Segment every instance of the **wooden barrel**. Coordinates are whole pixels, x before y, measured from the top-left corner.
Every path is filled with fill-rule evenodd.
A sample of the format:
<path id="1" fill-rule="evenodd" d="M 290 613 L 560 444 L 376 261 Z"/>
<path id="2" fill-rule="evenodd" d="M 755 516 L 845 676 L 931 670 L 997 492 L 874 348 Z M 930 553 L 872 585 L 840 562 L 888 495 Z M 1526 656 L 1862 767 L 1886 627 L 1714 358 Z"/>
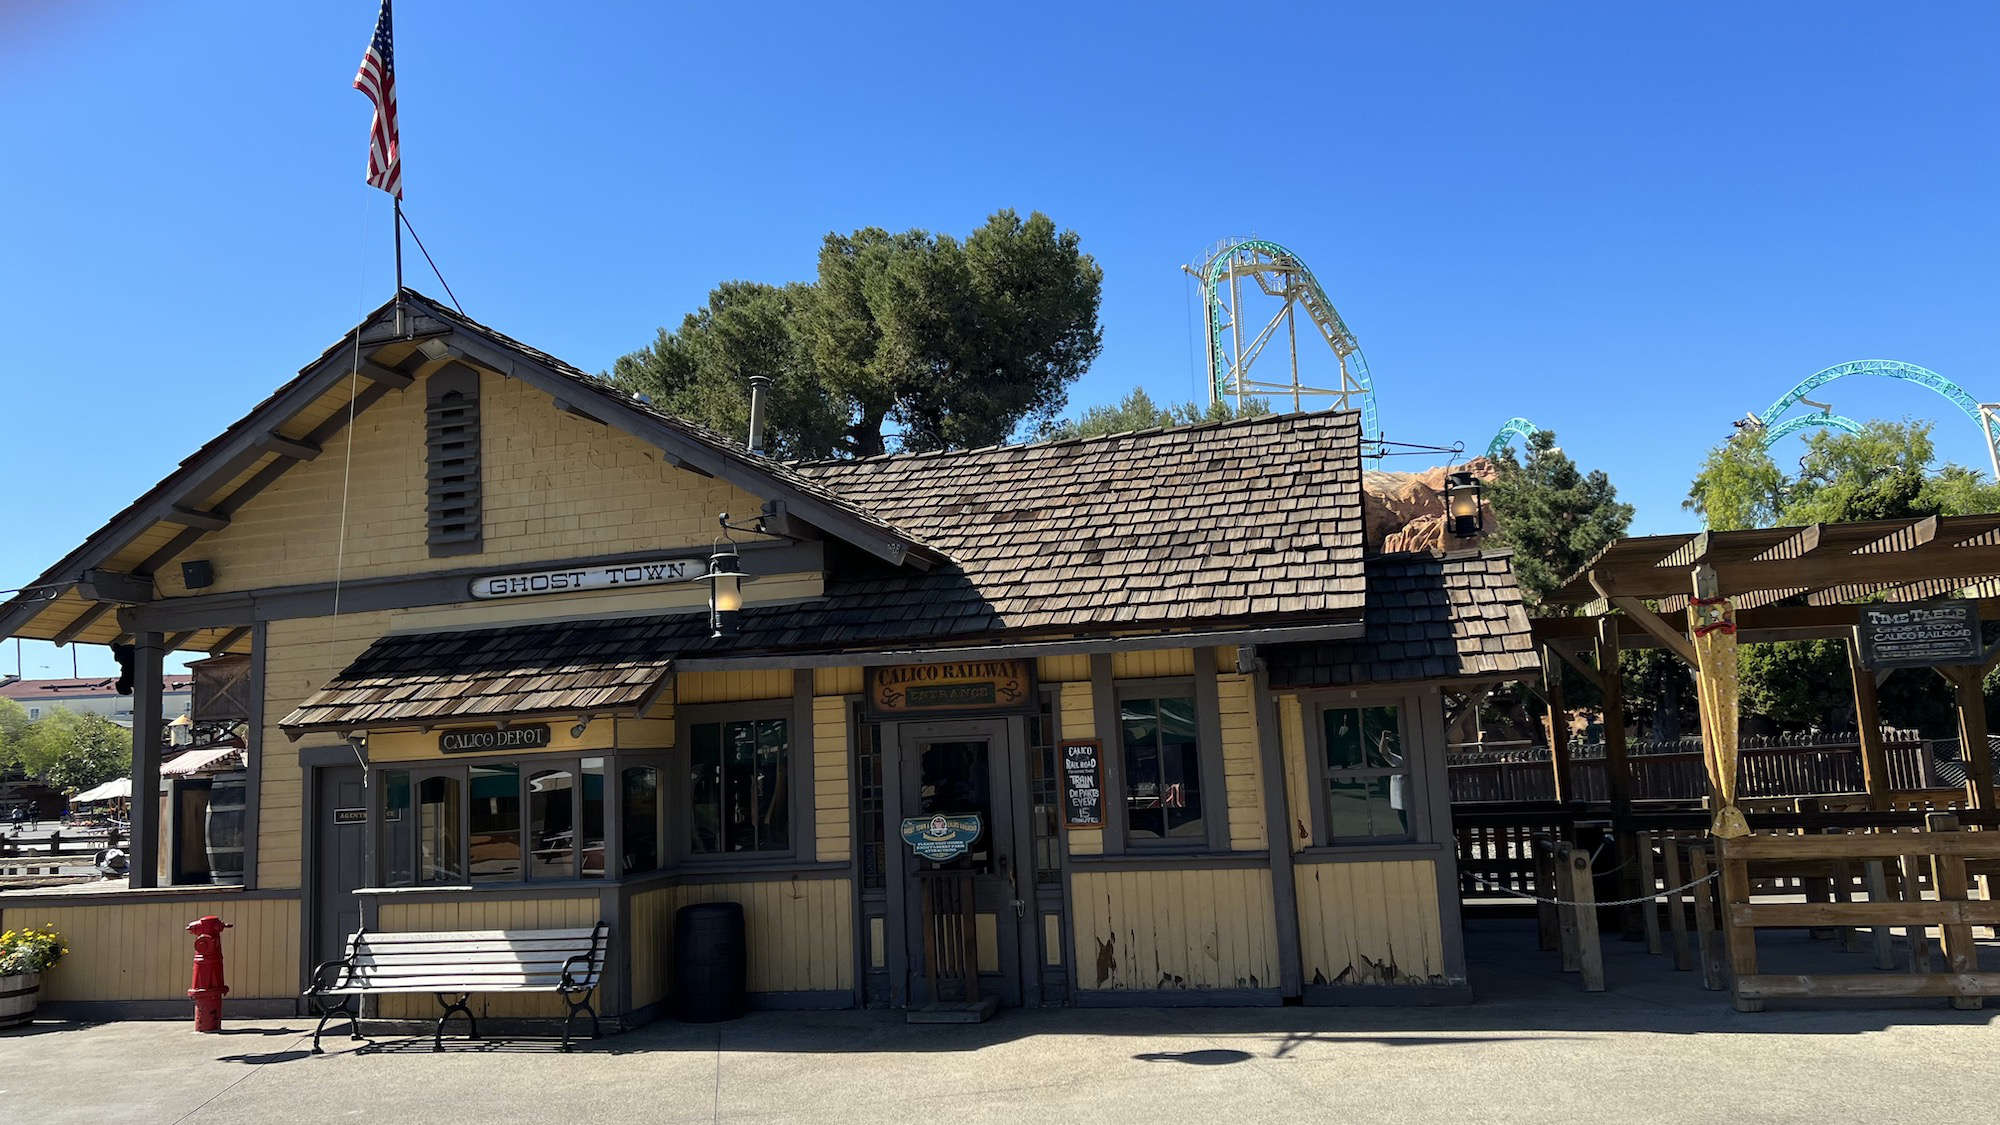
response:
<path id="1" fill-rule="evenodd" d="M 243 859 L 246 789 L 246 775 L 239 771 L 214 775 L 212 780 L 205 820 L 205 843 L 212 884 L 239 885 L 245 880 Z"/>
<path id="2" fill-rule="evenodd" d="M 39 974 L 0 975 L 0 1028 L 10 1027 L 29 1022 L 33 1017 L 37 1004 L 39 989 Z"/>

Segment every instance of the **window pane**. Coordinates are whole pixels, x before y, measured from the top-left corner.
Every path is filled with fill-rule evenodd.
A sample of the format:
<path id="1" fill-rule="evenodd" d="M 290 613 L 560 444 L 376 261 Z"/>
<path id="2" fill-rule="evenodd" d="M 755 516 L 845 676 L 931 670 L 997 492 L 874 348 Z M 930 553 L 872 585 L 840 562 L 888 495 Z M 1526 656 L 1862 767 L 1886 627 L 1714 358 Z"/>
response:
<path id="1" fill-rule="evenodd" d="M 1337 778 L 1329 781 L 1329 832 L 1335 838 L 1362 838 L 1403 837 L 1408 835 L 1408 824 L 1404 800 L 1404 777 L 1397 776 L 1372 778 Z"/>
<path id="2" fill-rule="evenodd" d="M 629 874 L 648 872 L 658 869 L 658 771 L 651 767 L 632 767 L 622 770 L 621 811 L 621 847 L 623 851 L 623 870 Z"/>
<path id="3" fill-rule="evenodd" d="M 756 724 L 757 735 L 755 769 L 752 791 L 755 802 L 754 841 L 748 845 L 756 850 L 783 851 L 790 846 L 788 784 L 788 723 L 784 720 L 765 720 Z"/>
<path id="4" fill-rule="evenodd" d="M 1158 712 L 1155 701 L 1150 699 L 1127 699 L 1121 705 L 1121 722 L 1127 796 L 1128 837 L 1162 839 L 1166 836 L 1165 810 L 1162 805 L 1162 780 Z"/>
<path id="5" fill-rule="evenodd" d="M 723 847 L 725 851 L 741 851 L 754 847 L 756 803 L 753 791 L 754 771 L 757 755 L 755 723 L 726 723 L 724 730 L 722 777 L 723 826 Z"/>
<path id="6" fill-rule="evenodd" d="M 859 805 L 863 888 L 872 889 L 885 887 L 886 873 L 885 811 L 879 724 L 863 722 L 858 706 L 850 712 L 851 728 L 854 732 Z"/>
<path id="7" fill-rule="evenodd" d="M 1326 769 L 1331 770 L 1363 768 L 1365 764 L 1362 747 L 1362 731 L 1359 711 L 1355 709 L 1339 709 L 1329 708 L 1324 713 Z"/>
<path id="8" fill-rule="evenodd" d="M 605 874 L 605 797 L 606 765 L 603 757 L 581 759 L 582 788 L 580 797 L 581 811 L 581 876 L 585 878 L 602 878 Z"/>
<path id="9" fill-rule="evenodd" d="M 411 774 L 404 769 L 384 772 L 383 873 L 386 886 L 405 886 L 414 883 L 415 820 L 411 812 Z"/>
<path id="10" fill-rule="evenodd" d="M 576 878 L 574 809 L 576 794 L 574 774 L 568 769 L 539 771 L 530 776 L 528 783 L 529 830 L 531 851 L 529 873 L 531 878 Z"/>
<path id="11" fill-rule="evenodd" d="M 516 765 L 471 766 L 469 774 L 470 821 L 469 853 L 472 881 L 514 881 L 521 877 L 521 819 L 519 771 Z"/>
<path id="12" fill-rule="evenodd" d="M 423 780 L 418 787 L 418 869 L 420 881 L 427 883 L 456 883 L 463 881 L 463 869 L 459 846 L 460 784 L 455 778 L 431 777 Z"/>
<path id="13" fill-rule="evenodd" d="M 1061 885 L 1060 845 L 1062 806 L 1061 779 L 1049 696 L 1041 697 L 1039 712 L 1026 721 L 1029 751 L 1031 799 L 1032 803 L 1031 820 L 1037 884 Z"/>
<path id="14" fill-rule="evenodd" d="M 690 727 L 690 790 L 691 798 L 690 851 L 697 854 L 714 853 L 722 850 L 721 751 L 721 724 L 697 724 Z"/>
<path id="15" fill-rule="evenodd" d="M 1157 701 L 1161 744 L 1160 758 L 1163 784 L 1161 803 L 1169 837 L 1198 838 L 1205 835 L 1200 787 L 1200 764 L 1193 698 L 1163 698 Z"/>
<path id="16" fill-rule="evenodd" d="M 1361 710 L 1360 724 L 1367 767 L 1374 768 L 1402 769 L 1404 765 L 1398 710 L 1395 706 L 1377 706 Z"/>

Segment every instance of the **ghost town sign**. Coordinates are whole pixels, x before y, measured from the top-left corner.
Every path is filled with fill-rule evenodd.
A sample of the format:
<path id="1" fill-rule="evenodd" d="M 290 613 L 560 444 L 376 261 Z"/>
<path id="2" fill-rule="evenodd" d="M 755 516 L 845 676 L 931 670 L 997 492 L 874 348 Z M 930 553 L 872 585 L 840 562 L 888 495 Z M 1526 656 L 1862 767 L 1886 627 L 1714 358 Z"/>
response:
<path id="1" fill-rule="evenodd" d="M 493 599 L 665 584 L 685 581 L 703 572 L 700 560 L 683 558 L 644 560 L 616 564 L 537 571 L 479 577 L 472 580 L 470 592 L 475 599 Z"/>

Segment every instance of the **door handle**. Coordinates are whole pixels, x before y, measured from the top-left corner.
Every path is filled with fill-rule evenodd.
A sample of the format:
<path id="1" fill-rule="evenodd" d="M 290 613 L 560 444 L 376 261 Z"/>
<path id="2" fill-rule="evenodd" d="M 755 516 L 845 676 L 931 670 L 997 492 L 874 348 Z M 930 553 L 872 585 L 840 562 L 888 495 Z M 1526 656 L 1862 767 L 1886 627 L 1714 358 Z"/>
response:
<path id="1" fill-rule="evenodd" d="M 1015 912 L 1017 920 L 1025 917 L 1025 903 L 1019 896 L 1018 883 L 1014 869 L 1005 855 L 999 857 L 999 865 L 1002 873 L 1008 881 L 1011 905 Z"/>

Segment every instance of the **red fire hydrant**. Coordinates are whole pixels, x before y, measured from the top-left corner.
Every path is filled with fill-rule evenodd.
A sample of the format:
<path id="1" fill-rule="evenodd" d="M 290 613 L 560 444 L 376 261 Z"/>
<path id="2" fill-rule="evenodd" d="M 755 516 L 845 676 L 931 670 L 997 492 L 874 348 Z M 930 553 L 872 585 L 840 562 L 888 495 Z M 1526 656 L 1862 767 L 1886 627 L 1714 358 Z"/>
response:
<path id="1" fill-rule="evenodd" d="M 220 1032 L 222 999 L 229 991 L 225 981 L 221 938 L 222 930 L 232 927 L 215 916 L 205 916 L 187 925 L 187 931 L 195 935 L 191 986 L 187 993 L 194 1003 L 196 1032 Z"/>

